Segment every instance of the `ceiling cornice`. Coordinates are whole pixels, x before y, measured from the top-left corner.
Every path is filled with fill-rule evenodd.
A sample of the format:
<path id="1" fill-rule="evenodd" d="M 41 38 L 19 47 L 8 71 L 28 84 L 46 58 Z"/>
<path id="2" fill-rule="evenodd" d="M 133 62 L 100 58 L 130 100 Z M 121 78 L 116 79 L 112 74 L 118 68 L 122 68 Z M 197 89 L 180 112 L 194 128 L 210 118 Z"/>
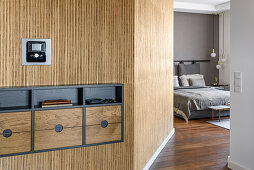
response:
<path id="1" fill-rule="evenodd" d="M 227 3 L 220 4 L 215 6 L 217 12 L 229 11 L 230 9 L 230 2 L 225 2 Z"/>
<path id="2" fill-rule="evenodd" d="M 208 14 L 219 13 L 223 11 L 227 11 L 230 10 L 230 2 L 225 3 L 217 5 L 203 4 L 196 3 L 184 2 L 174 2 L 174 11 L 181 12 L 197 13 Z"/>

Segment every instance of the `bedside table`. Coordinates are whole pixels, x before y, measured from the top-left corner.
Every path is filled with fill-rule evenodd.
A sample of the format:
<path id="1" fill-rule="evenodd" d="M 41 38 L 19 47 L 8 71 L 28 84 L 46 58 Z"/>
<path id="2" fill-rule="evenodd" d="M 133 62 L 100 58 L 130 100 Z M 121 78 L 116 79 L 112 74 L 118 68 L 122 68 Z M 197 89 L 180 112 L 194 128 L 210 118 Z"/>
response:
<path id="1" fill-rule="evenodd" d="M 230 91 L 230 86 L 229 85 L 225 85 L 221 84 L 219 85 L 211 85 L 211 87 L 216 87 L 221 90 Z"/>

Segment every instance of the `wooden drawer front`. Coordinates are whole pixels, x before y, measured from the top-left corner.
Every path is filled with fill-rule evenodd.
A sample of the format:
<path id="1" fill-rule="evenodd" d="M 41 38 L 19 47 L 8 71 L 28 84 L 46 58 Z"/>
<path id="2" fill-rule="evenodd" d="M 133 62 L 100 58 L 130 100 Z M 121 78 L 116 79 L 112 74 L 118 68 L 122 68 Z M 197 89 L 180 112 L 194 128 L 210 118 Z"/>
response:
<path id="1" fill-rule="evenodd" d="M 0 137 L 0 155 L 9 154 L 25 152 L 30 152 L 31 150 L 31 133 L 29 132 L 21 132 L 19 133 L 14 133 L 9 137 L 7 138 L 2 135 Z"/>
<path id="2" fill-rule="evenodd" d="M 91 144 L 107 142 L 116 141 L 121 140 L 121 123 L 117 123 L 113 124 L 107 124 L 109 125 L 105 128 L 104 129 L 101 125 L 87 126 L 86 127 L 86 134 L 85 143 L 87 144 Z"/>
<path id="3" fill-rule="evenodd" d="M 64 128 L 73 127 L 82 127 L 82 121 L 83 109 L 81 108 L 76 108 L 74 109 L 68 109 L 50 110 L 36 111 L 35 114 L 35 131 L 40 130 L 50 130 L 54 129 L 56 125 L 61 124 Z"/>
<path id="4" fill-rule="evenodd" d="M 2 134 L 5 129 L 10 129 L 13 133 L 20 132 L 30 132 L 31 130 L 31 112 L 15 112 L 11 113 L 1 113 L 0 116 L 0 134 Z"/>
<path id="5" fill-rule="evenodd" d="M 72 128 L 63 128 L 62 132 L 56 132 L 55 130 L 51 130 L 35 131 L 34 145 L 34 149 L 37 150 L 41 150 L 48 149 L 65 147 L 82 145 L 82 127 L 74 127 Z"/>
<path id="6" fill-rule="evenodd" d="M 86 108 L 86 125 L 100 125 L 102 121 L 106 120 L 109 123 L 121 123 L 121 117 L 122 109 L 121 105 L 118 105 L 114 106 L 110 106 L 94 107 L 90 107 Z"/>
<path id="7" fill-rule="evenodd" d="M 31 151 L 31 112 L 15 112 L 11 113 L 1 113 L 0 116 L 0 155 L 6 154 L 10 154 L 23 152 L 27 152 Z M 7 131 L 9 131 L 9 136 L 5 136 Z"/>

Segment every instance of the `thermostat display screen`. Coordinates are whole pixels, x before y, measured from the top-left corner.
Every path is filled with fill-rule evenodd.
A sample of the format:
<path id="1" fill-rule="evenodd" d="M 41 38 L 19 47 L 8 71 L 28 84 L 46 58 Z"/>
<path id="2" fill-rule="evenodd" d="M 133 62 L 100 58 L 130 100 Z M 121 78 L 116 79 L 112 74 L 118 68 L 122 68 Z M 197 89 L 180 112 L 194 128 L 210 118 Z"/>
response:
<path id="1" fill-rule="evenodd" d="M 42 49 L 42 44 L 32 44 L 32 50 L 35 51 L 41 51 Z"/>
<path id="2" fill-rule="evenodd" d="M 51 39 L 34 39 L 22 38 L 22 65 L 51 65 Z"/>

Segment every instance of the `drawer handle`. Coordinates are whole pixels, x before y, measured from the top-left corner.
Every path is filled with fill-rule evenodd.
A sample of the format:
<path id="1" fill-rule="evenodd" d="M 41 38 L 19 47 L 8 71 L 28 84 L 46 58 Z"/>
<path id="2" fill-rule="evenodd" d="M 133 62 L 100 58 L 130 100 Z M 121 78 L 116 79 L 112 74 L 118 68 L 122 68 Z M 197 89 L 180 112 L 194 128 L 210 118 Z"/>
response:
<path id="1" fill-rule="evenodd" d="M 55 131 L 58 133 L 62 132 L 63 128 L 64 127 L 60 124 L 59 124 L 55 126 Z"/>
<path id="2" fill-rule="evenodd" d="M 3 136 L 7 138 L 11 137 L 12 135 L 12 131 L 9 129 L 5 129 L 3 132 Z"/>
<path id="3" fill-rule="evenodd" d="M 105 120 L 101 122 L 101 126 L 102 128 L 106 128 L 108 125 L 108 121 Z"/>

